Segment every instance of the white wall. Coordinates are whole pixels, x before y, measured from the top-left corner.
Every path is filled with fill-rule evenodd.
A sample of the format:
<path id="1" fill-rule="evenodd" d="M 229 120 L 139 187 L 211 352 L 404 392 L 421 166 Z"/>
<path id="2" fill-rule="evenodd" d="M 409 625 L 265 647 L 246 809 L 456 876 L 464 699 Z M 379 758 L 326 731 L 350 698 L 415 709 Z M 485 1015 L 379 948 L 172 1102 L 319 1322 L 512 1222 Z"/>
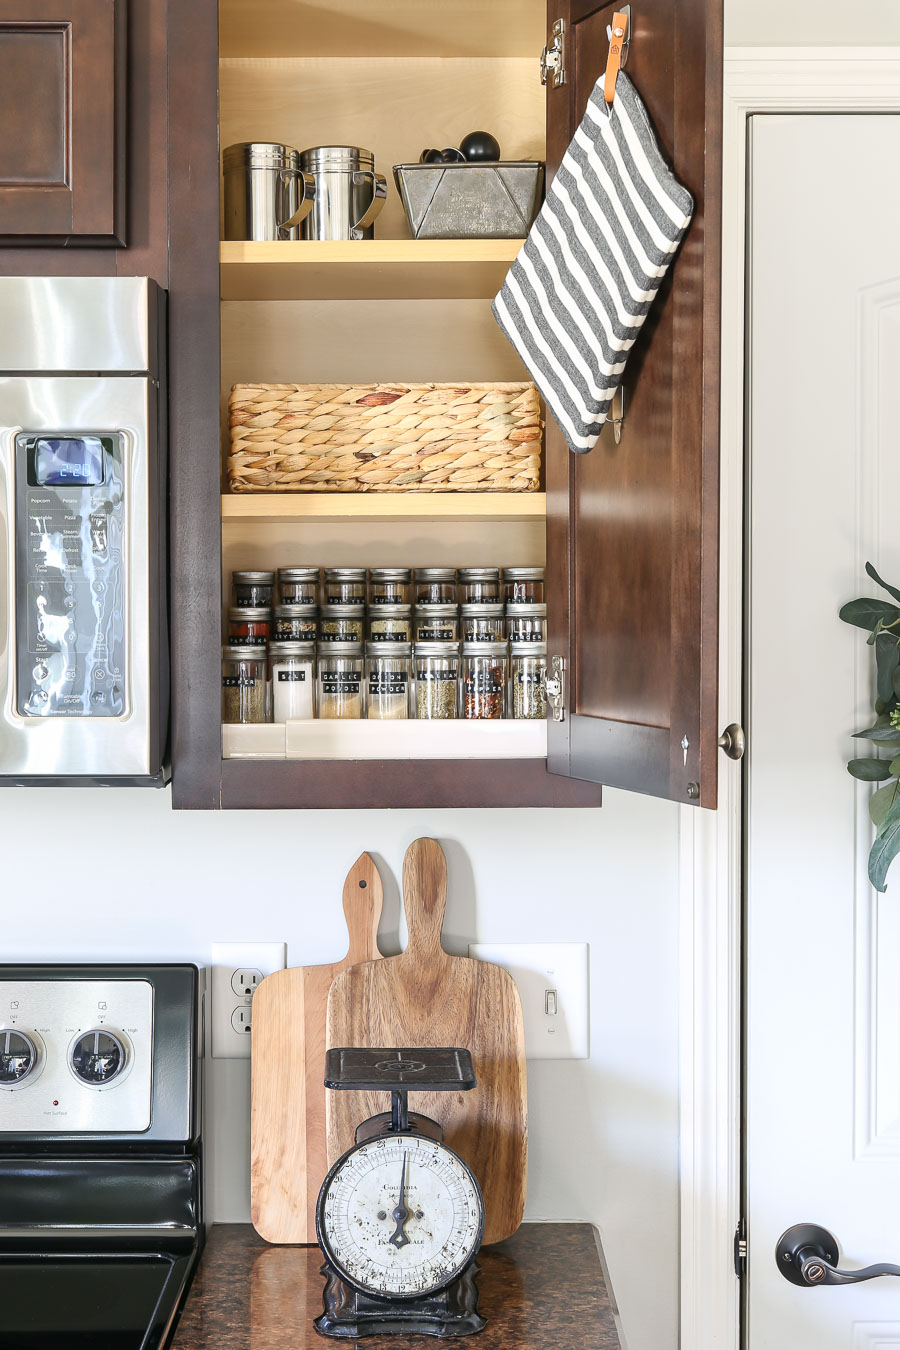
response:
<path id="1" fill-rule="evenodd" d="M 345 873 L 363 848 L 375 854 L 385 882 L 384 951 L 400 949 L 399 875 L 405 846 L 423 833 L 441 839 L 449 864 L 448 947 L 462 953 L 469 941 L 588 941 L 591 952 L 591 1059 L 583 1062 L 538 1062 L 529 1071 L 530 1158 L 528 1219 L 589 1220 L 599 1225 L 630 1350 L 673 1350 L 677 1343 L 678 1104 L 677 1099 L 677 807 L 611 790 L 601 810 L 172 813 L 168 793 L 145 790 L 9 790 L 0 795 L 0 856 L 4 858 L 2 960 L 185 959 L 207 964 L 212 940 L 286 940 L 290 965 L 336 960 L 347 949 L 340 898 Z M 221 1221 L 248 1220 L 248 1061 L 208 1061 L 206 1128 L 210 1218 Z M 646 1298 L 646 1268 L 654 1269 L 654 1298 Z"/>
<path id="2" fill-rule="evenodd" d="M 873 46 L 900 44 L 900 3 L 896 0 L 870 0 L 852 5 L 843 0 L 775 0 L 725 0 L 725 43 L 737 45 L 823 45 Z"/>

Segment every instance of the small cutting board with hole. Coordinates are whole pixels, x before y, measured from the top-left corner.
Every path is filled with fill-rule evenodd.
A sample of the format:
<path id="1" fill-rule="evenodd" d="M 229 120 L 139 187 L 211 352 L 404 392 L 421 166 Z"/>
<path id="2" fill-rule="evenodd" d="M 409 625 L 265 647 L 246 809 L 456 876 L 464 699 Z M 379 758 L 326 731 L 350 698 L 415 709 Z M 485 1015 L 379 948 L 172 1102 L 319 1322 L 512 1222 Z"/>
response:
<path id="1" fill-rule="evenodd" d="M 336 977 L 328 998 L 328 1047 L 465 1047 L 472 1053 L 477 1082 L 472 1092 L 418 1094 L 410 1083 L 409 1108 L 443 1124 L 446 1142 L 471 1166 L 483 1190 L 486 1209 L 485 1243 L 499 1242 L 513 1234 L 522 1220 L 526 1195 L 527 1145 L 526 1084 L 522 1014 L 518 990 L 509 974 L 494 964 L 449 955 L 440 944 L 446 901 L 446 859 L 438 842 L 428 838 L 415 841 L 406 853 L 403 868 L 403 896 L 410 942 L 401 955 L 354 966 Z M 368 1117 L 390 1109 L 389 1093 L 329 1091 L 326 1096 L 329 1165 L 353 1144 L 355 1128 Z"/>
<path id="2" fill-rule="evenodd" d="M 358 962 L 368 962 L 378 957 L 377 936 L 383 897 L 380 877 L 372 858 L 364 852 L 350 870 L 343 888 L 343 906 L 350 938 L 347 955 L 338 963 L 287 969 L 265 977 L 253 997 L 251 1088 L 251 1218 L 261 1237 L 272 1243 L 315 1243 L 315 1210 L 318 1193 L 327 1170 L 324 1072 L 327 998 L 334 976 Z"/>

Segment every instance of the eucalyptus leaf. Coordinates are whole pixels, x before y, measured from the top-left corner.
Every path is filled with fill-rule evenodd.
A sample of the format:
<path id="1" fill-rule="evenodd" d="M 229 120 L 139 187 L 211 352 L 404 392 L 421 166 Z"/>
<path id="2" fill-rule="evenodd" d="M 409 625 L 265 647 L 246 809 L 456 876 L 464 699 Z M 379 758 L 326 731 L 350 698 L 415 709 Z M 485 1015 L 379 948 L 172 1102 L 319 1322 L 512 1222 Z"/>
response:
<path id="1" fill-rule="evenodd" d="M 898 755 L 890 761 L 889 767 L 892 775 L 900 775 L 900 755 Z"/>
<path id="2" fill-rule="evenodd" d="M 883 623 L 890 624 L 900 619 L 900 608 L 881 600 L 865 597 L 860 597 L 844 605 L 839 612 L 840 620 L 870 631 L 874 629 L 880 618 Z"/>
<path id="3" fill-rule="evenodd" d="M 868 868 L 869 880 L 880 893 L 886 891 L 886 876 L 890 866 L 900 849 L 900 800 L 890 807 L 877 831 L 875 840 L 869 853 Z"/>
<path id="4" fill-rule="evenodd" d="M 894 697 L 900 698 L 900 668 L 894 672 L 892 680 Z"/>
<path id="5" fill-rule="evenodd" d="M 875 642 L 875 650 L 877 673 L 877 692 L 880 699 L 885 703 L 889 702 L 893 694 L 893 677 L 900 664 L 900 646 L 894 634 L 879 633 Z"/>
<path id="6" fill-rule="evenodd" d="M 872 793 L 868 805 L 869 815 L 876 829 L 880 828 L 888 812 L 895 802 L 900 801 L 900 784 L 890 783 Z"/>
<path id="7" fill-rule="evenodd" d="M 883 781 L 893 776 L 888 761 L 875 758 L 858 758 L 849 760 L 847 765 L 848 771 L 854 778 L 863 781 Z"/>
<path id="8" fill-rule="evenodd" d="M 867 574 L 878 584 L 892 595 L 896 599 L 900 602 L 900 589 L 894 587 L 883 580 L 870 562 L 867 562 L 865 568 Z"/>
<path id="9" fill-rule="evenodd" d="M 866 739 L 881 745 L 900 748 L 900 730 L 889 724 L 877 725 L 853 734 L 855 738 Z"/>

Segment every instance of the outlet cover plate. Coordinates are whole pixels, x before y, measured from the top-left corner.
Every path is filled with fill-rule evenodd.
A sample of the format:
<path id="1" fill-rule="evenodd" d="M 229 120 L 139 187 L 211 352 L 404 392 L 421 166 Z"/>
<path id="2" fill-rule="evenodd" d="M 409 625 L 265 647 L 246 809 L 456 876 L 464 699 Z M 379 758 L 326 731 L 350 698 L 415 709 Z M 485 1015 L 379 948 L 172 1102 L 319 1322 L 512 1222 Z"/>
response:
<path id="1" fill-rule="evenodd" d="M 496 964 L 506 969 L 516 982 L 522 1002 L 526 1059 L 585 1059 L 589 1057 L 589 944 L 575 943 L 522 944 L 473 943 L 468 948 L 469 956 Z M 546 1010 L 553 1002 L 546 996 L 555 990 L 557 1010 L 555 1014 Z"/>
<path id="2" fill-rule="evenodd" d="M 231 981 L 236 971 L 242 969 L 257 969 L 265 976 L 286 967 L 286 944 L 282 942 L 248 942 L 214 942 L 212 946 L 211 965 L 211 1053 L 213 1058 L 250 1058 L 251 1038 L 247 1032 L 238 1030 L 233 1021 L 238 1006 L 251 1005 L 252 999 L 235 994 Z"/>

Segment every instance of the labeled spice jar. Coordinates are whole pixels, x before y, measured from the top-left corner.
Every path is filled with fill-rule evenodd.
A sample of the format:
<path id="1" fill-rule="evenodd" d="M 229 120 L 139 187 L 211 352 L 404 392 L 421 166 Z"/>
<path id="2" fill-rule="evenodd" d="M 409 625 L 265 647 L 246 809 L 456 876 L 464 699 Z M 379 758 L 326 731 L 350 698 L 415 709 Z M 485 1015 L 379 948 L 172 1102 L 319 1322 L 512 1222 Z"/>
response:
<path id="1" fill-rule="evenodd" d="M 415 715 L 417 719 L 448 720 L 456 719 L 458 711 L 459 650 L 455 642 L 416 643 L 413 662 L 415 681 Z"/>
<path id="2" fill-rule="evenodd" d="M 231 724 L 260 724 L 270 721 L 266 650 L 266 646 L 241 646 L 225 645 L 222 651 L 222 721 Z"/>
<path id="3" fill-rule="evenodd" d="M 501 601 L 500 580 L 500 570 L 497 566 L 489 568 L 464 568 L 459 570 L 460 599 L 462 603 L 497 603 Z"/>
<path id="4" fill-rule="evenodd" d="M 361 604 L 332 604 L 323 608 L 319 623 L 319 642 L 362 643 L 363 636 L 365 605 Z"/>
<path id="5" fill-rule="evenodd" d="M 468 642 L 473 641 L 503 642 L 506 636 L 506 628 L 504 606 L 498 602 L 494 604 L 465 604 L 461 606 L 461 623 L 463 640 Z"/>
<path id="6" fill-rule="evenodd" d="M 455 568 L 430 567 L 428 568 L 416 568 L 414 575 L 415 604 L 455 604 L 457 600 L 457 573 Z"/>
<path id="7" fill-rule="evenodd" d="M 271 678 L 273 722 L 279 723 L 294 719 L 310 719 L 314 717 L 315 677 L 315 644 L 311 642 L 289 642 L 271 642 L 269 649 L 269 662 Z"/>
<path id="8" fill-rule="evenodd" d="M 503 569 L 503 581 L 506 604 L 543 603 L 545 598 L 544 581 L 544 569 L 532 567 L 512 567 Z"/>
<path id="9" fill-rule="evenodd" d="M 362 646 L 357 643 L 320 643 L 318 649 L 318 715 L 320 719 L 358 719 L 362 717 L 364 705 L 364 659 Z"/>
<path id="10" fill-rule="evenodd" d="M 514 719 L 536 720 L 546 718 L 546 701 L 544 689 L 544 680 L 546 672 L 546 647 L 545 643 L 526 642 L 510 644 L 510 667 L 509 712 Z"/>
<path id="11" fill-rule="evenodd" d="M 366 597 L 366 568 L 332 568 L 325 571 L 324 588 L 324 603 L 329 606 L 353 604 L 364 604 Z"/>
<path id="12" fill-rule="evenodd" d="M 370 609 L 368 619 L 370 642 L 410 642 L 412 625 L 410 605 L 384 605 L 377 609 Z"/>
<path id="13" fill-rule="evenodd" d="M 444 604 L 420 605 L 416 607 L 414 622 L 414 634 L 416 642 L 458 641 L 459 633 L 459 616 L 456 604 Z"/>
<path id="14" fill-rule="evenodd" d="M 369 570 L 369 602 L 371 606 L 392 605 L 405 605 L 409 604 L 410 584 L 410 568 L 374 568 Z"/>
<path id="15" fill-rule="evenodd" d="M 233 606 L 238 607 L 271 607 L 273 602 L 275 575 L 274 571 L 234 571 L 232 577 Z"/>
<path id="16" fill-rule="evenodd" d="M 366 644 L 366 696 L 367 718 L 385 720 L 407 719 L 410 715 L 412 690 L 411 667 L 411 648 L 408 642 L 391 645 L 376 641 Z"/>
<path id="17" fill-rule="evenodd" d="M 233 607 L 228 610 L 227 627 L 227 644 L 234 646 L 253 646 L 267 643 L 271 637 L 272 611 L 268 608 Z"/>
<path id="18" fill-rule="evenodd" d="M 510 642 L 546 642 L 546 604 L 532 602 L 517 604 L 508 603 L 506 607 L 507 633 Z"/>
<path id="19" fill-rule="evenodd" d="M 316 641 L 318 625 L 318 607 L 314 604 L 283 604 L 275 607 L 273 611 L 272 636 L 275 641 Z"/>
<path id="20" fill-rule="evenodd" d="M 502 719 L 505 714 L 505 698 L 507 678 L 507 643 L 476 642 L 464 644 L 462 652 L 461 701 L 462 716 L 468 720 L 484 719 L 489 720 Z"/>
<path id="21" fill-rule="evenodd" d="M 278 568 L 278 586 L 280 603 L 284 605 L 303 604 L 316 604 L 318 600 L 319 569 L 315 567 L 299 567 L 295 568 Z"/>

